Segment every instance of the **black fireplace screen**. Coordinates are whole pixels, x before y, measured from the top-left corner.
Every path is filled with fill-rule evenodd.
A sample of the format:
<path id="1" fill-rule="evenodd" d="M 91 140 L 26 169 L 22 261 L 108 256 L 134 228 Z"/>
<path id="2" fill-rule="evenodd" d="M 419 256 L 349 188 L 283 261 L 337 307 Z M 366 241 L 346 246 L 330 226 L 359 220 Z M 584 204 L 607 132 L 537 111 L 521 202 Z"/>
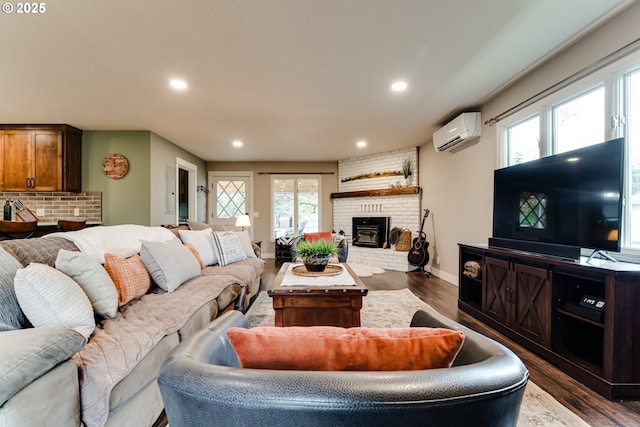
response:
<path id="1" fill-rule="evenodd" d="M 352 217 L 352 233 L 353 239 L 352 244 L 355 246 L 381 248 L 387 246 L 389 227 L 389 217 Z"/>

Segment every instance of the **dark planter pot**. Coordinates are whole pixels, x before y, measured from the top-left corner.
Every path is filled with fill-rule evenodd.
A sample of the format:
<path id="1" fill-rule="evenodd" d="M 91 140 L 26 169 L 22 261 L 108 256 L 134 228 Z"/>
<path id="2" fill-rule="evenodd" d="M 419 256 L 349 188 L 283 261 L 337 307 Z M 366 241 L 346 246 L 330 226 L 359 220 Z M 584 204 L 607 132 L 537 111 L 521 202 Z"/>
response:
<path id="1" fill-rule="evenodd" d="M 307 271 L 312 272 L 323 272 L 328 264 L 330 256 L 326 256 L 318 257 L 312 257 L 303 259 L 303 262 Z"/>

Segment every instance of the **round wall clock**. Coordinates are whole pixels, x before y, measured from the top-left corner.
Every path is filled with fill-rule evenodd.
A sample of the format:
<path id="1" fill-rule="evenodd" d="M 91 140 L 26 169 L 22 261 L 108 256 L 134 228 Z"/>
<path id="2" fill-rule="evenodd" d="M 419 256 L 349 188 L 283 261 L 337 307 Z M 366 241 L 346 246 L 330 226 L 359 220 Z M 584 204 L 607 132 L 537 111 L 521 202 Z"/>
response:
<path id="1" fill-rule="evenodd" d="M 103 162 L 102 167 L 103 171 L 107 177 L 114 179 L 119 179 L 123 177 L 127 174 L 129 166 L 128 161 L 126 157 L 120 154 L 111 154 L 106 156 Z"/>

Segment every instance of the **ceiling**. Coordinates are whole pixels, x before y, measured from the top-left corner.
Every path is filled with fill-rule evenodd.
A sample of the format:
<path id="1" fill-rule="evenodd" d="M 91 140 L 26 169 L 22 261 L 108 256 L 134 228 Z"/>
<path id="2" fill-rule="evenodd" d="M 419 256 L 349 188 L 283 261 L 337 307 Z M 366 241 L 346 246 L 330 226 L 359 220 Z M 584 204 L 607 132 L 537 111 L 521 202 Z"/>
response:
<path id="1" fill-rule="evenodd" d="M 431 140 L 432 133 L 456 112 L 475 107 L 544 60 L 630 4 L 633 0 L 584 1 L 580 0 L 278 0 L 59 0 L 44 3 L 46 11 L 40 14 L 3 13 L 0 19 L 3 60 L 0 69 L 0 120 L 4 123 L 67 123 L 85 130 L 150 130 L 207 161 L 268 161 L 335 160 L 421 145 Z M 398 79 L 406 80 L 409 88 L 403 93 L 391 93 L 389 84 Z M 167 82 L 174 78 L 184 79 L 189 86 L 184 90 L 172 90 Z M 367 140 L 366 148 L 356 148 L 357 140 Z M 239 149 L 231 145 L 237 138 L 245 143 Z"/>

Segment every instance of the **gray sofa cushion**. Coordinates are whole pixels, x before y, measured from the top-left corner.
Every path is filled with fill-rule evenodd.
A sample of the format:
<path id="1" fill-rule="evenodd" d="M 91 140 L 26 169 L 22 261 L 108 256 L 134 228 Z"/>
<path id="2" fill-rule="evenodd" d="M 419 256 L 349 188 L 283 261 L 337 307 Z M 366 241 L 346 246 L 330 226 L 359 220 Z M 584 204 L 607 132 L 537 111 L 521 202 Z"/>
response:
<path id="1" fill-rule="evenodd" d="M 71 251 L 77 251 L 78 249 L 73 242 L 59 237 L 46 237 L 48 238 L 26 239 L 20 239 L 0 241 L 0 246 L 4 248 L 7 252 L 14 256 L 23 266 L 27 266 L 30 262 L 34 262 L 48 265 L 54 267 L 59 249 L 65 249 Z"/>
<path id="2" fill-rule="evenodd" d="M 1 324 L 4 324 L 10 327 L 9 329 L 17 329 L 21 327 L 26 323 L 26 319 L 19 305 L 15 294 L 14 285 L 15 272 L 23 266 L 11 255 L 1 247 L 0 248 L 0 332 L 4 328 Z"/>
<path id="3" fill-rule="evenodd" d="M 31 328 L 19 330 L 0 332 L 0 407 L 17 392 L 61 362 L 66 360 L 85 346 L 86 341 L 84 337 L 73 330 L 60 328 Z"/>

